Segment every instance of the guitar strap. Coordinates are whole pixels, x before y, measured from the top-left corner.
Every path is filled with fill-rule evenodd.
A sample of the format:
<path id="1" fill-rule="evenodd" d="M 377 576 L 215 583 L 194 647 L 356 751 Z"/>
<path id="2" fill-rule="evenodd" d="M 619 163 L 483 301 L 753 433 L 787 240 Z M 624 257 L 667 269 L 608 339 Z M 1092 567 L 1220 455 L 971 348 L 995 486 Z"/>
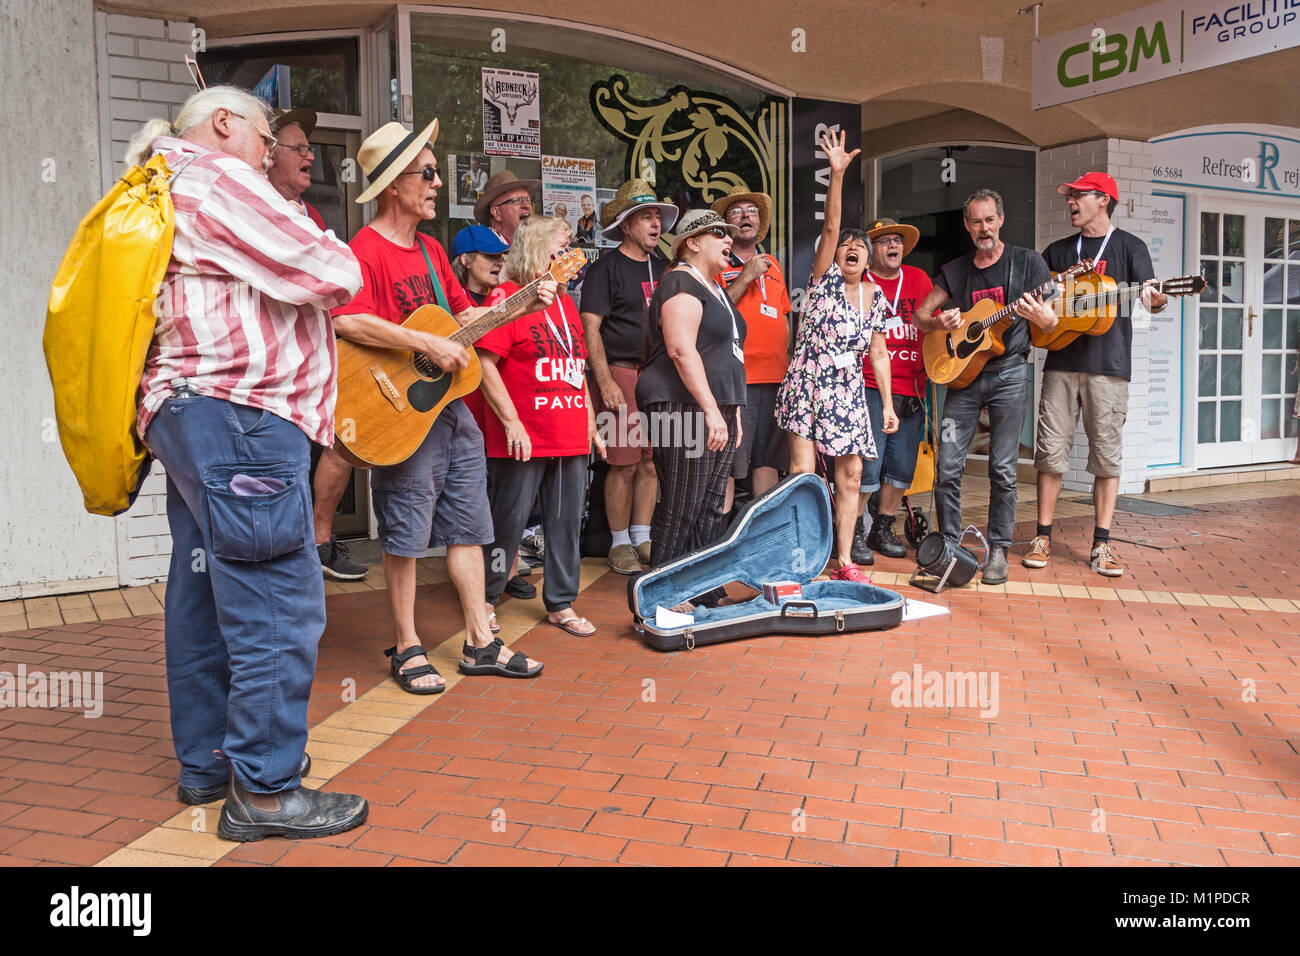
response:
<path id="1" fill-rule="evenodd" d="M 1007 289 L 1008 300 L 1005 305 L 1013 305 L 1025 292 L 1024 283 L 1027 261 L 1028 250 L 1025 248 L 1012 246 Z"/>
<path id="2" fill-rule="evenodd" d="M 452 315 L 452 311 L 429 255 L 423 240 L 417 232 L 416 241 L 424 257 L 437 301 L 440 307 Z"/>

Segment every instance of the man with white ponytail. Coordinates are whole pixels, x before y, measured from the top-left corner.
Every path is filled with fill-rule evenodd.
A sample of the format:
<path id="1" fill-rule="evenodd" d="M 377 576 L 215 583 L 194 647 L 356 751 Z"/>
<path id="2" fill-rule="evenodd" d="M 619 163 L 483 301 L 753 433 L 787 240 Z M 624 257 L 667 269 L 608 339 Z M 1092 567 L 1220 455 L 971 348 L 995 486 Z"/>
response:
<path id="1" fill-rule="evenodd" d="M 195 94 L 183 105 L 174 128 L 164 120 L 151 120 L 131 142 L 128 163 L 161 153 L 171 170 L 175 228 L 171 259 L 154 308 L 157 322 L 142 381 L 137 430 L 167 472 L 167 508 L 173 548 L 166 598 L 165 633 L 172 734 L 181 769 L 179 799 L 195 805 L 226 797 L 217 832 L 228 840 L 256 840 L 272 835 L 309 839 L 343 832 L 365 821 L 369 807 L 360 796 L 314 791 L 300 785 L 311 764 L 305 754 L 308 703 L 324 621 L 323 583 L 312 531 L 308 443 L 332 444 L 336 365 L 329 309 L 348 301 L 362 285 L 358 263 L 346 244 L 320 229 L 274 189 L 265 174 L 274 144 L 268 107 L 246 91 L 222 85 Z"/>

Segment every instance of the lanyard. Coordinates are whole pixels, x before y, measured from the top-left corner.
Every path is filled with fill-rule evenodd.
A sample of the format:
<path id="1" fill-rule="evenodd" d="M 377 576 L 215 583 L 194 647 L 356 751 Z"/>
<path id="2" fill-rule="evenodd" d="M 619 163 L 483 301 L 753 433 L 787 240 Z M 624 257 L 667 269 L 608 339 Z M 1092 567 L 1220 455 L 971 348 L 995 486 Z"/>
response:
<path id="1" fill-rule="evenodd" d="M 546 322 L 558 346 L 562 348 L 568 357 L 573 358 L 573 346 L 572 329 L 564 313 L 563 304 L 563 298 L 559 298 L 558 302 L 560 313 L 560 320 L 566 334 L 566 339 L 562 340 L 549 315 L 549 307 L 542 312 Z"/>
<path id="2" fill-rule="evenodd" d="M 735 318 L 735 308 L 730 299 L 714 282 L 709 282 L 697 268 L 690 262 L 683 263 L 690 269 L 704 286 L 712 291 L 716 297 L 727 306 L 732 325 L 732 342 L 736 345 L 739 341 L 739 333 Z"/>
<path id="3" fill-rule="evenodd" d="M 1092 256 L 1094 263 L 1100 262 L 1104 250 L 1115 228 L 1112 224 L 1097 252 Z M 1080 232 L 1076 245 L 1076 261 L 1082 261 L 1082 241 L 1083 237 Z"/>
<path id="4" fill-rule="evenodd" d="M 898 304 L 900 300 L 903 276 L 901 270 L 897 280 L 897 285 L 895 294 L 892 304 L 885 300 L 889 305 L 889 311 L 891 316 L 898 317 Z M 882 279 L 875 277 L 868 269 L 868 273 L 882 291 L 883 296 Z"/>

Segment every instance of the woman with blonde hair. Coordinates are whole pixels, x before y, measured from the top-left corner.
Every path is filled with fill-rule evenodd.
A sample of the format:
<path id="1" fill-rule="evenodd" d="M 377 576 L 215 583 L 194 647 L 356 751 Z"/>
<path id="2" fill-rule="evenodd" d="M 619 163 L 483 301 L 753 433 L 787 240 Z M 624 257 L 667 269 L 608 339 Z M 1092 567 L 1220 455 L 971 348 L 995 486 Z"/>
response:
<path id="1" fill-rule="evenodd" d="M 483 430 L 495 541 L 485 548 L 485 590 L 490 614 L 502 594 L 535 498 L 540 497 L 544 546 L 542 593 L 549 623 L 578 638 L 594 634 L 597 628 L 571 608 L 579 589 L 580 558 L 579 537 L 591 445 L 604 455 L 586 383 L 587 348 L 577 307 L 560 285 L 551 307 L 524 316 L 484 336 L 476 345 L 482 368 L 482 393 L 488 407 Z M 572 231 L 566 221 L 549 215 L 528 218 L 515 234 L 502 271 L 503 280 L 484 303 L 490 307 L 547 272 L 552 260 L 568 249 Z"/>

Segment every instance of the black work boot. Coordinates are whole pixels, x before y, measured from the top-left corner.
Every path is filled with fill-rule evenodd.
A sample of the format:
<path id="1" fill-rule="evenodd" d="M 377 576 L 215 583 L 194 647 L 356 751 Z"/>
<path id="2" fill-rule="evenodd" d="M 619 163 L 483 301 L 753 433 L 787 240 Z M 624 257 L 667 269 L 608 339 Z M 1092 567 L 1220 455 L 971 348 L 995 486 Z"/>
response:
<path id="1" fill-rule="evenodd" d="M 853 562 L 861 566 L 870 566 L 874 564 L 874 556 L 868 544 L 863 518 L 859 517 L 856 522 L 851 547 L 851 558 Z"/>
<path id="2" fill-rule="evenodd" d="M 901 558 L 907 556 L 907 549 L 896 536 L 893 529 L 895 517 L 881 514 L 874 519 L 871 531 L 867 538 L 866 544 L 874 551 L 891 558 Z"/>
<path id="3" fill-rule="evenodd" d="M 363 823 L 368 817 L 368 802 L 358 795 L 320 791 L 302 787 L 272 795 L 278 804 L 276 810 L 259 810 L 252 805 L 249 795 L 232 770 L 229 792 L 218 823 L 218 834 L 221 838 L 234 841 L 257 841 L 269 836 L 282 836 L 289 839 L 310 839 L 342 833 Z"/>
<path id="4" fill-rule="evenodd" d="M 992 585 L 1007 582 L 1009 575 L 1009 569 L 1006 548 L 994 545 L 990 545 L 988 560 L 981 577 L 982 583 Z"/>
<path id="5" fill-rule="evenodd" d="M 189 787 L 179 784 L 177 794 L 178 798 L 181 802 L 191 805 L 199 805 L 225 798 L 228 792 L 229 779 L 220 783 L 202 787 Z M 311 767 L 311 760 L 309 755 L 304 752 L 298 771 L 299 777 L 308 777 Z"/>

